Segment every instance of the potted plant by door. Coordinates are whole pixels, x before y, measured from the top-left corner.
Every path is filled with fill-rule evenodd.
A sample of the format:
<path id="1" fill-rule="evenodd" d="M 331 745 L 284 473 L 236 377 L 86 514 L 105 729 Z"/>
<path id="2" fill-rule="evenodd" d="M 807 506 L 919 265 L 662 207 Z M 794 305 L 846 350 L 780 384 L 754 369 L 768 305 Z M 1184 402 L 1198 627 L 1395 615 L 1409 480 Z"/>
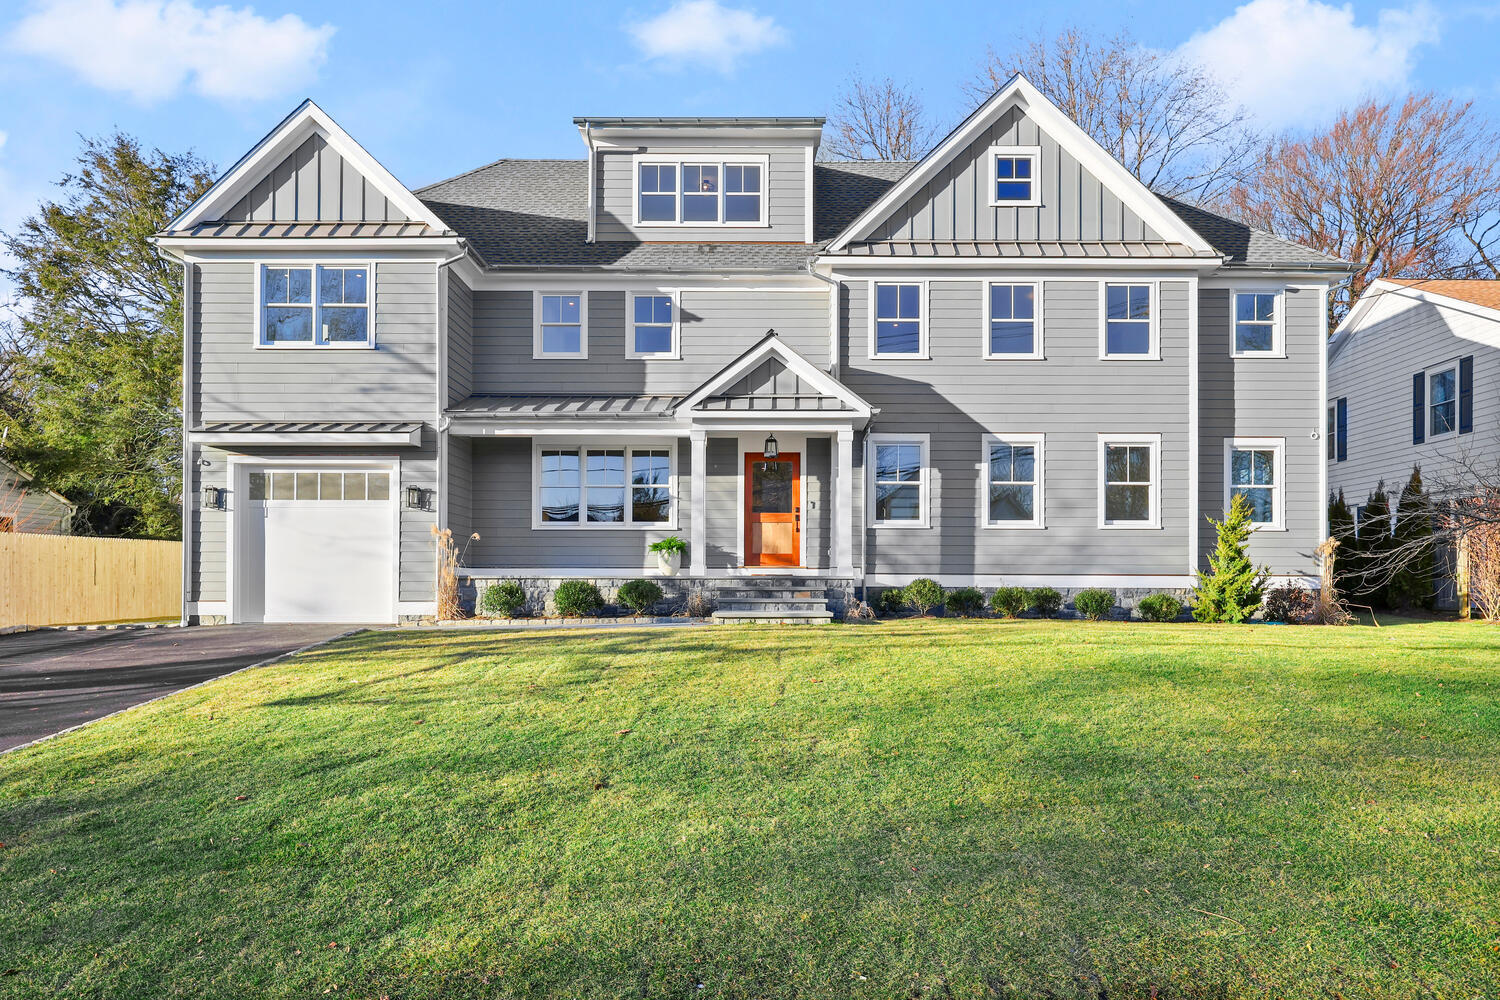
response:
<path id="1" fill-rule="evenodd" d="M 657 554 L 659 571 L 664 575 L 669 577 L 674 576 L 679 572 L 683 554 L 687 546 L 684 540 L 676 536 L 670 536 L 650 544 L 649 549 Z"/>

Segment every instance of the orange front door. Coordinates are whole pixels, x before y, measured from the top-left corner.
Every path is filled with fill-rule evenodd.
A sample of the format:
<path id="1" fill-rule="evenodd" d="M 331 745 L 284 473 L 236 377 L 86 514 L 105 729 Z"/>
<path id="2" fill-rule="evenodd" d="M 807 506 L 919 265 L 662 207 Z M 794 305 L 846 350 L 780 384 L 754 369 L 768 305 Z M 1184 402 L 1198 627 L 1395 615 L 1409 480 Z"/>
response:
<path id="1" fill-rule="evenodd" d="M 747 566 L 800 566 L 800 532 L 801 510 L 800 483 L 800 454 L 782 452 L 774 459 L 767 459 L 763 453 L 746 453 L 745 460 L 745 561 Z"/>

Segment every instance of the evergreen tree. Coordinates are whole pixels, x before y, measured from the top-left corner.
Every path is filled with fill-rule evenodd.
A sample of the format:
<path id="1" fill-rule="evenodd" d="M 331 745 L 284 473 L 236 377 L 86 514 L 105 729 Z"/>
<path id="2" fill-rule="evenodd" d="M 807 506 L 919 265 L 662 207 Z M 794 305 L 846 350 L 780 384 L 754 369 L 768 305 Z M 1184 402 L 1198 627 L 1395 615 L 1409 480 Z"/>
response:
<path id="1" fill-rule="evenodd" d="M 1339 545 L 1334 554 L 1335 587 L 1341 597 L 1347 597 L 1355 592 L 1355 573 L 1360 555 L 1355 532 L 1354 514 L 1346 502 L 1342 489 L 1336 495 L 1330 494 L 1328 513 L 1328 524 L 1331 537 L 1338 541 Z"/>
<path id="2" fill-rule="evenodd" d="M 1392 549 L 1399 562 L 1386 589 L 1386 601 L 1391 607 L 1401 609 L 1420 608 L 1431 609 L 1435 598 L 1434 575 L 1433 527 L 1430 506 L 1424 490 L 1419 466 L 1414 466 L 1412 474 L 1400 495 L 1394 521 Z"/>
<path id="3" fill-rule="evenodd" d="M 1391 512 L 1389 498 L 1382 479 L 1366 502 L 1358 520 L 1358 553 L 1357 577 L 1354 583 L 1354 599 L 1356 603 L 1374 606 L 1384 606 L 1389 572 L 1389 560 L 1393 544 L 1391 534 Z"/>
<path id="4" fill-rule="evenodd" d="M 1193 611 L 1194 617 L 1201 622 L 1226 622 L 1238 624 L 1247 620 L 1260 605 L 1268 572 L 1265 566 L 1257 569 L 1248 556 L 1247 545 L 1252 525 L 1250 504 L 1243 495 L 1235 495 L 1224 520 L 1220 522 L 1210 521 L 1216 528 L 1217 542 L 1215 551 L 1209 558 L 1209 572 L 1199 572 Z"/>

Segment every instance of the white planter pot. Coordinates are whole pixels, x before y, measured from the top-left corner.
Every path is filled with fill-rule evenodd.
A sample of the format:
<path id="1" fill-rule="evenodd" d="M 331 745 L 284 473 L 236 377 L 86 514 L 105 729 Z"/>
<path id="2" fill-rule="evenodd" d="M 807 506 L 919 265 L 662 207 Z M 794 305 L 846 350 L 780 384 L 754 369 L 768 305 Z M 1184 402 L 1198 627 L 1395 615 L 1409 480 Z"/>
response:
<path id="1" fill-rule="evenodd" d="M 682 554 L 679 550 L 671 552 L 657 552 L 659 570 L 664 575 L 670 577 L 677 575 L 681 566 Z"/>

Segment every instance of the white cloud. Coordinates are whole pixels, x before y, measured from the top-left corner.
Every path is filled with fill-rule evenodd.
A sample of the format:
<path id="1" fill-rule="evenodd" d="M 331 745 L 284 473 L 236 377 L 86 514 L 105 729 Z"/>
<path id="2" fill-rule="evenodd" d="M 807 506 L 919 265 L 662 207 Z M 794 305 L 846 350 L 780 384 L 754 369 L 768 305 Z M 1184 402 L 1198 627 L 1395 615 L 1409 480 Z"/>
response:
<path id="1" fill-rule="evenodd" d="M 628 29 L 646 57 L 674 63 L 691 63 L 709 66 L 726 73 L 732 71 L 740 58 L 784 42 L 787 34 L 770 16 L 758 16 L 751 10 L 725 7 L 715 0 L 679 0 L 666 11 L 651 19 L 629 25 Z"/>
<path id="2" fill-rule="evenodd" d="M 1406 88 L 1417 49 L 1439 40 L 1439 16 L 1422 0 L 1407 8 L 1379 10 L 1373 23 L 1357 24 L 1352 5 L 1339 7 L 1312 0 L 1250 0 L 1218 24 L 1189 38 L 1176 52 L 1214 71 L 1241 103 L 1269 127 L 1315 125 L 1362 98 Z"/>
<path id="3" fill-rule="evenodd" d="M 291 13 L 269 21 L 249 8 L 199 7 L 189 0 L 44 0 L 40 7 L 17 24 L 7 41 L 12 49 L 58 62 L 98 88 L 126 93 L 145 103 L 173 96 L 186 87 L 205 97 L 228 100 L 265 98 L 292 91 L 312 81 L 326 57 L 328 43 L 335 29 L 330 25 L 314 27 Z"/>

